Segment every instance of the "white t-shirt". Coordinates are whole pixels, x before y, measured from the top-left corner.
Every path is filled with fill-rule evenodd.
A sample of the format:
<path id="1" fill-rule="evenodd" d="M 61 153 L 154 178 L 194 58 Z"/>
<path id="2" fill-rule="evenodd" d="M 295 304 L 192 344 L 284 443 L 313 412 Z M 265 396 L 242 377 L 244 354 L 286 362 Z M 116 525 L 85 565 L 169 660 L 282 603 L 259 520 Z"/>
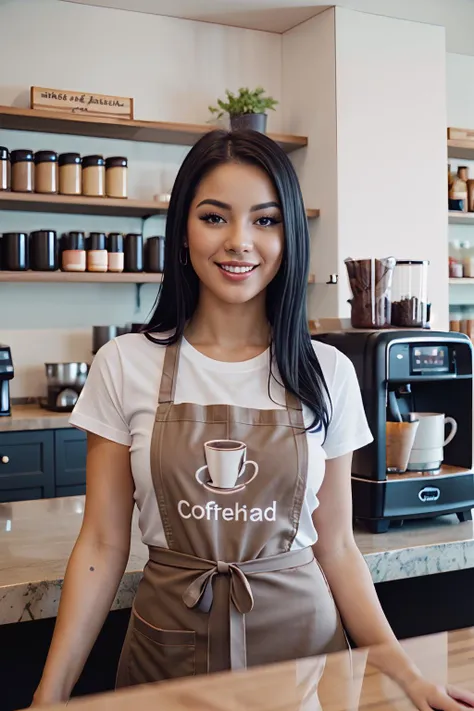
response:
<path id="1" fill-rule="evenodd" d="M 151 476 L 150 447 L 164 358 L 165 348 L 151 342 L 142 334 L 127 334 L 110 341 L 100 349 L 94 359 L 85 385 L 70 419 L 72 425 L 99 435 L 114 442 L 130 446 L 132 472 L 135 485 L 135 499 L 140 512 L 139 523 L 143 542 L 148 545 L 167 547 Z M 298 531 L 293 544 L 294 550 L 315 544 L 317 537 L 311 515 L 318 505 L 317 494 L 323 481 L 326 459 L 336 458 L 362 447 L 372 441 L 364 410 L 359 386 L 353 366 L 347 357 L 333 347 L 314 341 L 313 345 L 330 391 L 333 412 L 325 443 L 322 431 L 308 432 L 308 471 L 306 492 Z M 270 398 L 268 391 L 269 351 L 245 362 L 219 362 L 204 355 L 183 339 L 180 351 L 175 397 L 175 403 L 189 402 L 202 405 L 225 404 L 256 409 L 274 409 L 285 406 L 284 389 L 272 377 Z M 312 414 L 304 407 L 304 418 L 307 425 L 312 424 Z"/>

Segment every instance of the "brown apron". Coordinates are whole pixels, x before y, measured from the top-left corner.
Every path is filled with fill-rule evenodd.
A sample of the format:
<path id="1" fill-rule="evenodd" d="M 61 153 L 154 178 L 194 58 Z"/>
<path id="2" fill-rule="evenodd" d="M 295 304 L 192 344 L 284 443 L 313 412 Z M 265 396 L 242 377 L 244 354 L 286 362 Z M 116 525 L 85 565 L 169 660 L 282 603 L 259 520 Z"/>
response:
<path id="1" fill-rule="evenodd" d="M 136 596 L 118 670 L 117 687 L 295 659 L 347 649 L 344 631 L 328 585 L 311 549 L 290 550 L 298 529 L 306 488 L 308 453 L 301 403 L 287 392 L 285 409 L 263 410 L 221 405 L 174 404 L 174 396 L 179 356 L 179 344 L 167 346 L 151 445 L 151 472 L 168 548 L 152 547 Z M 246 467 L 233 488 L 218 489 L 206 473 L 205 442 L 232 440 L 246 444 L 248 460 L 256 462 L 259 467 Z"/>

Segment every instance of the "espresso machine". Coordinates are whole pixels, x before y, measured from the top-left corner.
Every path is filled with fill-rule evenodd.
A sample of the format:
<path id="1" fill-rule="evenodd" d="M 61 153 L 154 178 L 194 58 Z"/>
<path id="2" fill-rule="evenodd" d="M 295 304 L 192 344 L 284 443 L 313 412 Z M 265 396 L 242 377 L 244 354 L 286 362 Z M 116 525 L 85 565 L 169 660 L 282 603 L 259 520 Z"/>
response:
<path id="1" fill-rule="evenodd" d="M 14 376 L 14 371 L 12 358 L 10 349 L 8 346 L 0 344 L 0 416 L 11 416 L 10 386 L 9 382 Z"/>
<path id="2" fill-rule="evenodd" d="M 470 520 L 474 500 L 473 444 L 473 370 L 471 341 L 463 333 L 409 330 L 352 331 L 323 333 L 312 338 L 334 346 L 347 355 L 354 365 L 359 382 L 366 414 L 375 441 L 354 453 L 352 469 L 352 484 L 354 519 L 361 521 L 373 533 L 386 532 L 390 525 L 401 525 L 405 519 L 432 517 L 455 513 L 460 521 Z M 387 471 L 387 422 L 408 421 L 417 414 L 421 417 L 442 413 L 457 424 L 456 436 L 444 448 L 444 457 L 435 470 L 430 463 L 420 465 L 420 471 L 407 471 L 401 474 Z"/>

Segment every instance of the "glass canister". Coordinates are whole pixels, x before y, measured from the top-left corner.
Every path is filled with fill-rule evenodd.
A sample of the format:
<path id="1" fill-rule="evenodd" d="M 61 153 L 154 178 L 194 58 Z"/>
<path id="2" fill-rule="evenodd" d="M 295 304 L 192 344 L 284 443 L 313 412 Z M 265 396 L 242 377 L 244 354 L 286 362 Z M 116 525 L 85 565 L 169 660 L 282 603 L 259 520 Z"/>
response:
<path id="1" fill-rule="evenodd" d="M 124 157 L 110 157 L 106 159 L 106 193 L 108 197 L 115 198 L 127 198 L 128 194 L 128 160 Z"/>
<path id="2" fill-rule="evenodd" d="M 105 197 L 105 161 L 102 155 L 91 155 L 89 156 L 85 156 L 82 160 L 82 189 L 83 195 L 93 197 Z"/>
<path id="3" fill-rule="evenodd" d="M 35 152 L 35 191 L 39 193 L 48 194 L 56 194 L 58 191 L 58 155 L 54 151 L 46 150 Z"/>
<path id="4" fill-rule="evenodd" d="M 69 195 L 81 195 L 82 191 L 82 165 L 80 153 L 64 153 L 59 156 L 58 164 L 59 166 L 59 190 L 60 194 Z"/>
<path id="5" fill-rule="evenodd" d="M 0 147 L 0 191 L 8 191 L 10 188 L 10 157 L 8 149 L 5 147 Z"/>
<path id="6" fill-rule="evenodd" d="M 34 192 L 34 156 L 33 151 L 29 150 L 20 149 L 12 151 L 10 155 L 11 165 L 11 190 L 17 192 Z"/>
<path id="7" fill-rule="evenodd" d="M 397 260 L 393 278 L 392 295 L 392 325 L 398 327 L 407 327 L 424 328 L 428 327 L 428 272 L 429 262 L 425 260 Z"/>
<path id="8" fill-rule="evenodd" d="M 391 290 L 393 273 L 396 262 L 395 258 L 389 257 L 379 259 L 375 258 L 359 259 L 360 260 L 349 259 L 345 260 L 346 267 L 353 296 L 350 301 L 351 307 L 351 324 L 353 328 L 374 329 L 389 327 L 391 323 Z"/>

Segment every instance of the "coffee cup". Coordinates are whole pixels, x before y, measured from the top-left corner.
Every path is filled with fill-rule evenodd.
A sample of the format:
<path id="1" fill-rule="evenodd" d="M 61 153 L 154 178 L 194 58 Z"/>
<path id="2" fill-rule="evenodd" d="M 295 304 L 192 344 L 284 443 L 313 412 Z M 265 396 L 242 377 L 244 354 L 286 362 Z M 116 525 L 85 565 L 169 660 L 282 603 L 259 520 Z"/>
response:
<path id="1" fill-rule="evenodd" d="M 388 472 L 401 473 L 406 472 L 410 456 L 419 424 L 419 420 L 408 422 L 386 422 L 386 468 Z"/>
<path id="2" fill-rule="evenodd" d="M 408 471 L 435 471 L 440 469 L 444 459 L 444 447 L 450 443 L 456 435 L 458 426 L 456 421 L 451 417 L 447 417 L 443 414 L 439 413 L 426 413 L 410 413 L 410 418 L 419 421 L 419 425 L 416 433 L 407 468 Z M 446 425 L 450 425 L 451 429 L 448 436 L 445 436 L 445 429 Z"/>
<path id="3" fill-rule="evenodd" d="M 245 472 L 248 465 L 253 466 L 254 472 L 251 481 L 258 474 L 258 466 L 255 462 L 246 459 L 247 451 L 247 445 L 243 442 L 232 440 L 223 440 L 214 440 L 206 442 L 204 446 L 208 472 L 212 486 L 224 489 L 231 489 L 239 485 L 245 483 L 239 481 Z"/>

